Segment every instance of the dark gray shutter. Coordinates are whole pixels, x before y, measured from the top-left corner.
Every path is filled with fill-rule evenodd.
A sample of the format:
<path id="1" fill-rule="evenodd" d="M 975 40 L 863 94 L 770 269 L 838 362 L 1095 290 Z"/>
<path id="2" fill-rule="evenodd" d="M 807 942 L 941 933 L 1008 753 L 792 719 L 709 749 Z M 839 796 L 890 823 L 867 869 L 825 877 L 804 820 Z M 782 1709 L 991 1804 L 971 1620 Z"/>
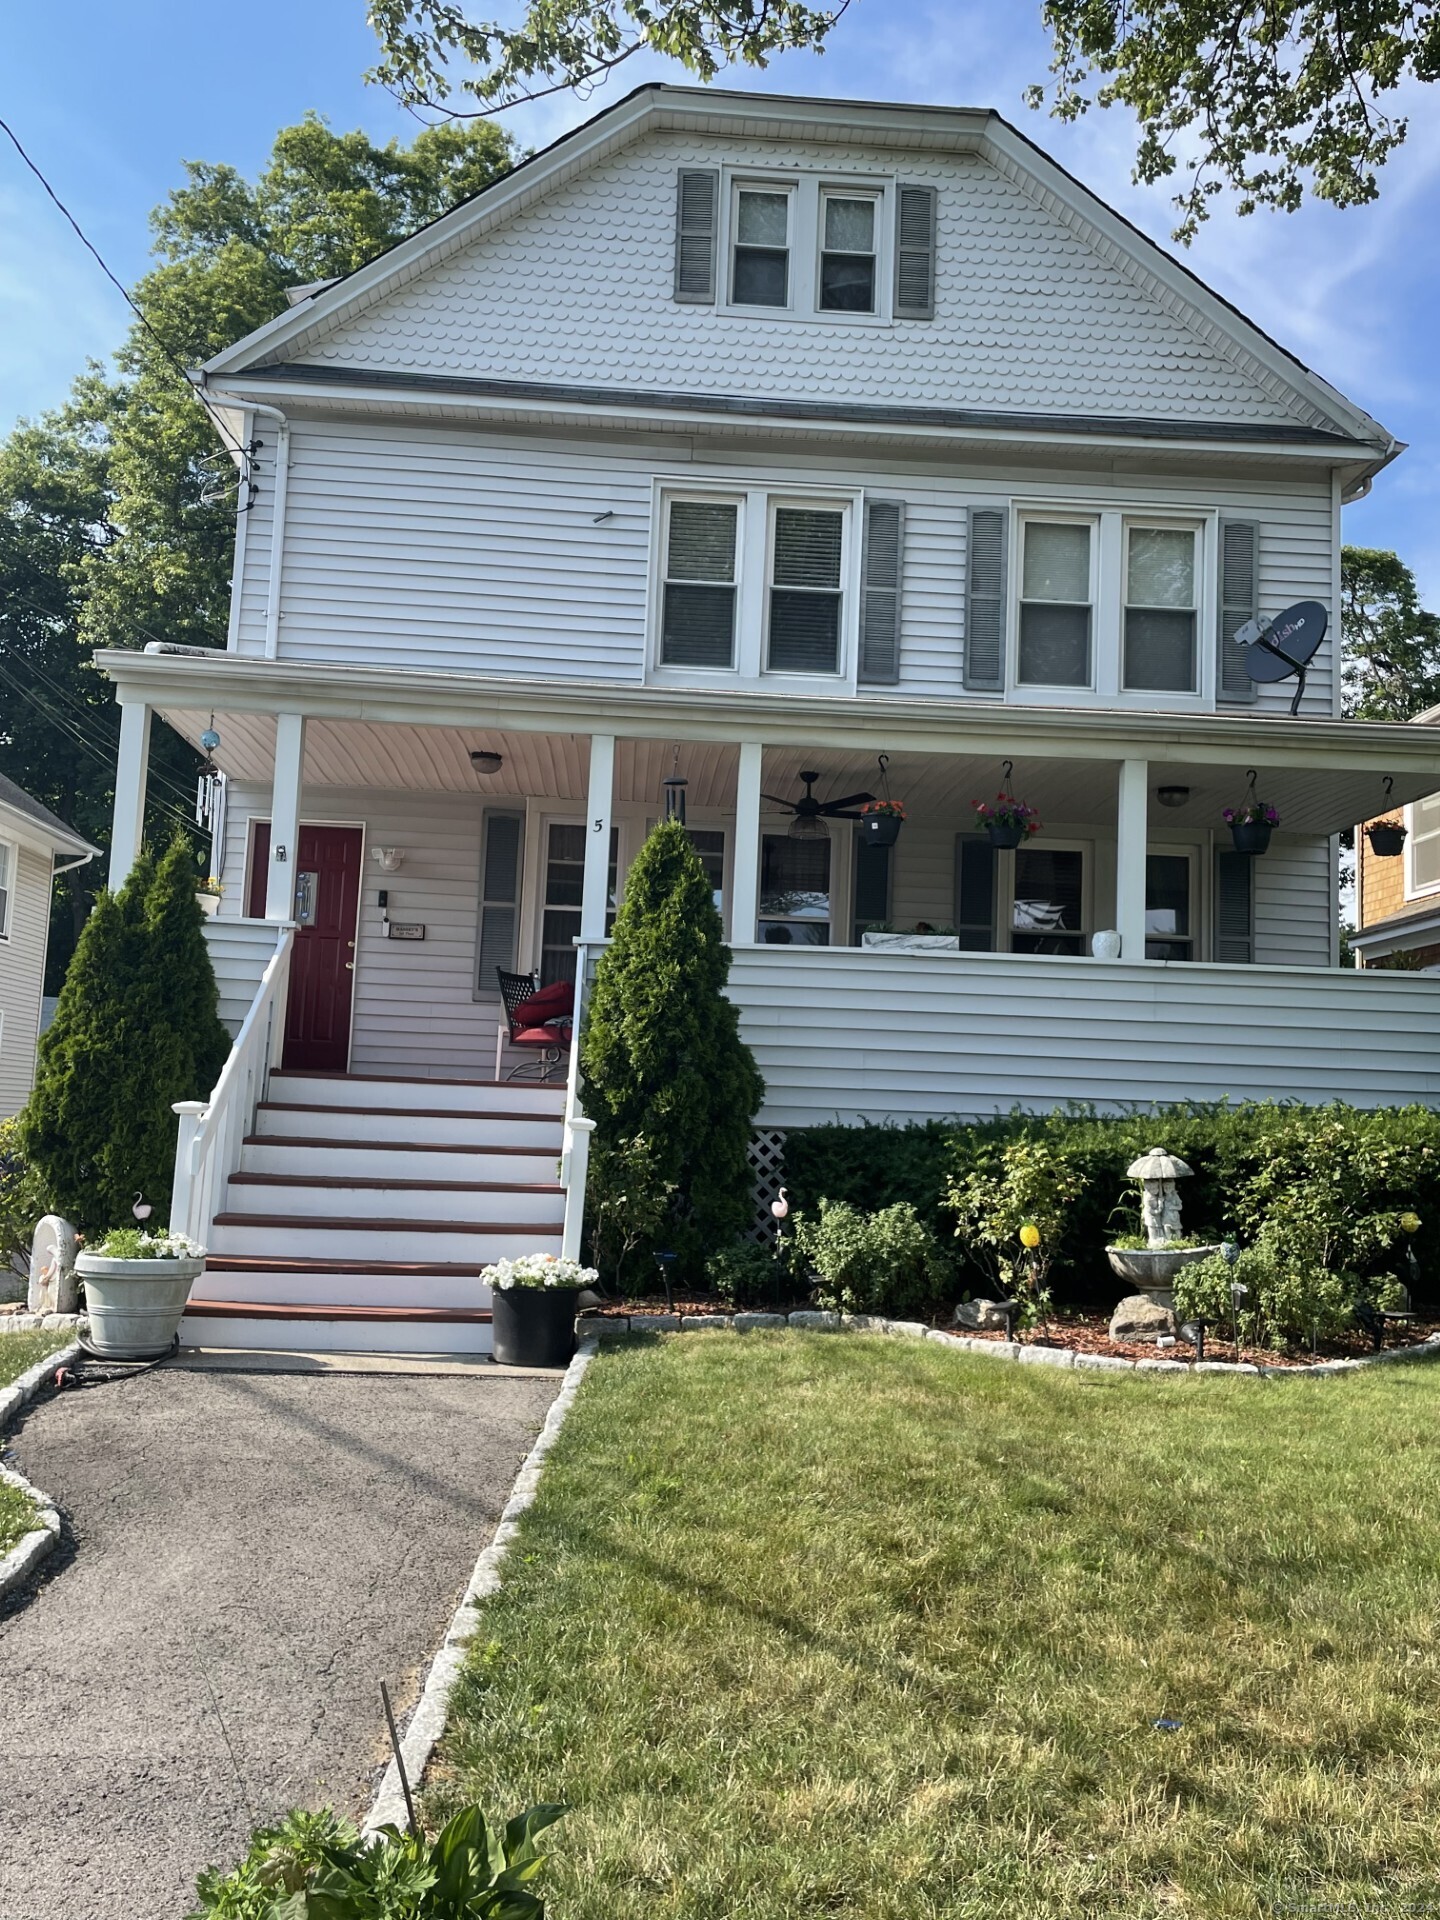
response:
<path id="1" fill-rule="evenodd" d="M 994 951 L 997 945 L 996 908 L 996 852 L 987 836 L 960 832 L 955 841 L 954 919 L 961 951 Z"/>
<path id="2" fill-rule="evenodd" d="M 890 911 L 891 848 L 874 845 L 859 836 L 857 831 L 854 856 L 854 923 L 852 945 L 861 946 L 863 933 L 874 924 L 889 921 Z"/>
<path id="3" fill-rule="evenodd" d="M 1216 852 L 1214 953 L 1217 963 L 1248 964 L 1254 959 L 1253 896 L 1255 861 L 1253 857 L 1230 850 Z"/>
<path id="4" fill-rule="evenodd" d="M 963 683 L 968 690 L 1001 690 L 1004 685 L 1005 581 L 1009 523 L 1008 508 L 969 508 L 966 565 L 966 611 Z"/>
<path id="5" fill-rule="evenodd" d="M 719 170 L 682 168 L 678 171 L 675 256 L 673 298 L 678 302 L 707 304 L 715 300 L 716 274 L 716 252 Z"/>
<path id="6" fill-rule="evenodd" d="M 1219 657 L 1217 672 L 1217 703 L 1222 704 L 1248 704 L 1255 700 L 1255 687 L 1245 668 L 1245 650 L 1235 643 L 1235 633 L 1257 615 L 1259 598 L 1258 578 L 1259 526 L 1254 521 L 1224 520 L 1220 524 L 1220 594 Z"/>
<path id="7" fill-rule="evenodd" d="M 897 190 L 894 313 L 897 318 L 933 319 L 935 307 L 936 221 L 937 195 L 934 187 L 901 184 Z"/>
<path id="8" fill-rule="evenodd" d="M 479 914 L 475 990 L 478 995 L 499 995 L 496 970 L 516 971 L 522 865 L 524 813 L 487 809 L 483 815 Z"/>
<path id="9" fill-rule="evenodd" d="M 870 685 L 896 684 L 900 678 L 900 616 L 903 555 L 904 504 L 901 500 L 869 499 L 865 500 L 860 621 L 859 682 Z"/>

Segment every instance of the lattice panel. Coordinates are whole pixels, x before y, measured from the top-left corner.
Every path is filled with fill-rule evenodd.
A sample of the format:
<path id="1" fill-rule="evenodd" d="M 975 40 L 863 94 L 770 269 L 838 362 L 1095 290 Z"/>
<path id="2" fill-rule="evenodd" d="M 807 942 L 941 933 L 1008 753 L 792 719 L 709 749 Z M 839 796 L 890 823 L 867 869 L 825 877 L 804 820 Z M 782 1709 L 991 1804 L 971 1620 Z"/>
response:
<path id="1" fill-rule="evenodd" d="M 773 1241 L 776 1229 L 770 1206 L 777 1197 L 784 1178 L 785 1131 L 778 1129 L 755 1129 L 752 1134 L 748 1150 L 748 1158 L 753 1177 L 754 1220 L 745 1237 L 766 1246 Z"/>

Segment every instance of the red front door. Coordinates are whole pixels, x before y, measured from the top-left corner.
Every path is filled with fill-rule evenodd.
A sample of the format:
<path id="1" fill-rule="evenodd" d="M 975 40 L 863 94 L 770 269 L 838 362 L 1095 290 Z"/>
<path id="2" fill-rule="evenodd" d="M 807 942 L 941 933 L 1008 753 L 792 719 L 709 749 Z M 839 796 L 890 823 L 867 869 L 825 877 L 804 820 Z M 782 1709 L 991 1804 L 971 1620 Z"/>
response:
<path id="1" fill-rule="evenodd" d="M 301 825 L 294 869 L 296 917 L 300 921 L 292 963 L 282 1065 L 291 1069 L 344 1072 L 348 1067 L 356 937 L 361 879 L 362 834 L 359 828 Z M 248 909 L 252 917 L 264 918 L 270 839 L 269 822 L 256 824 Z"/>

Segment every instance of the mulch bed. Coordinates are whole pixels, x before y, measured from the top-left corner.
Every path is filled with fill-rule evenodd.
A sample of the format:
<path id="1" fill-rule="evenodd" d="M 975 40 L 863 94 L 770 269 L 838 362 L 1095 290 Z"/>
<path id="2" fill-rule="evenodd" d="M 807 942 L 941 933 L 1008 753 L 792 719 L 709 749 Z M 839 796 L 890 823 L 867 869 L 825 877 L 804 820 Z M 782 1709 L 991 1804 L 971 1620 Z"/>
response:
<path id="1" fill-rule="evenodd" d="M 1047 1328 L 1037 1326 L 1014 1336 L 1020 1343 L 1135 1360 L 1149 1358 L 1194 1358 L 1194 1349 L 1182 1339 L 1165 1349 L 1148 1342 L 1126 1342 L 1110 1339 L 1107 1315 L 1063 1313 L 1052 1315 Z M 1304 1367 L 1318 1360 L 1359 1359 L 1375 1351 L 1370 1335 L 1359 1331 L 1319 1342 L 1315 1350 L 1281 1351 L 1248 1347 L 1238 1351 L 1232 1342 L 1206 1332 L 1205 1359 L 1219 1361 L 1240 1361 L 1272 1367 Z M 725 1316 L 736 1309 L 712 1296 L 677 1295 L 669 1308 L 662 1294 L 607 1303 L 592 1310 L 598 1316 L 613 1317 L 670 1311 L 688 1317 Z M 1440 1334 L 1440 1321 L 1418 1321 L 1414 1324 L 1386 1330 L 1385 1350 L 1416 1346 Z M 813 1305 L 806 1297 L 751 1310 L 787 1312 Z M 1007 1335 L 962 1327 L 951 1329 L 972 1338 L 1003 1343 Z"/>

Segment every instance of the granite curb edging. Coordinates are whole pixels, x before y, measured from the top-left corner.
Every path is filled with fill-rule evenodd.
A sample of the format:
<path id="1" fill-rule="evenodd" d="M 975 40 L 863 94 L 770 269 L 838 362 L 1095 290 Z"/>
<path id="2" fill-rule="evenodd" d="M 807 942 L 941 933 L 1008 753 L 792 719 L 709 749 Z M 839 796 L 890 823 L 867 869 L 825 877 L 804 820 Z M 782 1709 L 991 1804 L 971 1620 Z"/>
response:
<path id="1" fill-rule="evenodd" d="M 32 1498 L 37 1510 L 35 1524 L 0 1561 L 0 1598 L 23 1581 L 59 1543 L 61 1520 L 51 1498 L 15 1469 L 0 1461 L 0 1480 Z M 0 1392 L 0 1434 L 17 1411 L 28 1403 L 57 1368 L 73 1363 L 82 1350 L 76 1341 L 41 1359 Z M 76 1316 L 55 1316 L 57 1320 L 76 1325 Z"/>
<path id="2" fill-rule="evenodd" d="M 1292 1366 L 1154 1357 L 1139 1360 L 1008 1341 L 994 1341 L 880 1316 L 848 1315 L 826 1310 L 800 1310 L 788 1314 L 756 1312 L 704 1315 L 661 1313 L 583 1317 L 576 1323 L 584 1338 L 616 1339 L 654 1332 L 746 1331 L 788 1327 L 810 1330 L 873 1333 L 931 1340 L 954 1349 L 1032 1365 L 1081 1370 L 1130 1371 L 1165 1374 L 1224 1374 L 1274 1378 L 1330 1377 L 1376 1365 L 1440 1357 L 1440 1333 L 1409 1347 L 1387 1349 L 1371 1355 Z"/>
<path id="3" fill-rule="evenodd" d="M 586 1330 L 563 1377 L 540 1432 L 520 1468 L 491 1539 L 478 1558 L 465 1591 L 449 1623 L 443 1641 L 428 1670 L 420 1696 L 408 1720 L 400 1748 L 412 1794 L 419 1794 L 426 1769 L 445 1728 L 450 1696 L 478 1622 L 474 1607 L 501 1589 L 503 1564 L 518 1529 L 519 1519 L 535 1500 L 544 1460 L 554 1445 L 599 1345 Z M 404 1829 L 408 1816 L 399 1771 L 393 1755 L 385 1770 L 362 1832 L 368 1837 L 388 1823 Z"/>

